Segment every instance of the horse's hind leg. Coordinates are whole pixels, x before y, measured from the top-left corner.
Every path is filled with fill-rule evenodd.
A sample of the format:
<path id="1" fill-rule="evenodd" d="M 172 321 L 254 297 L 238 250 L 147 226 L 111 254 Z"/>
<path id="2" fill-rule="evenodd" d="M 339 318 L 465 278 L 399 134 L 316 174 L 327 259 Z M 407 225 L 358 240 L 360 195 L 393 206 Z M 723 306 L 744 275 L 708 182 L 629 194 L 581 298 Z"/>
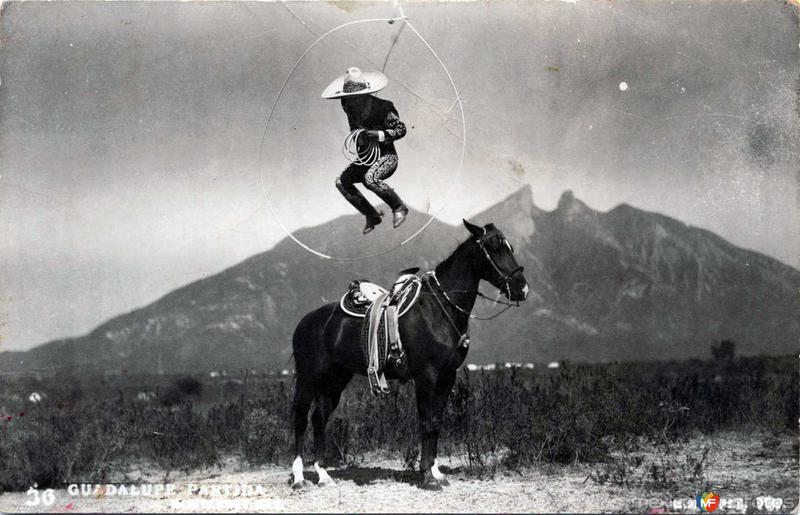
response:
<path id="1" fill-rule="evenodd" d="M 315 454 L 316 459 L 314 467 L 319 477 L 318 486 L 336 485 L 334 481 L 323 467 L 325 463 L 326 446 L 325 431 L 328 421 L 338 405 L 342 392 L 353 376 L 352 372 L 342 369 L 334 369 L 325 374 L 320 382 L 319 394 L 316 399 L 316 405 L 312 417 L 312 423 L 314 428 Z"/>
<path id="2" fill-rule="evenodd" d="M 311 384 L 298 378 L 295 388 L 293 404 L 293 421 L 295 437 L 295 444 L 294 449 L 295 459 L 292 466 L 293 483 L 292 487 L 295 489 L 301 489 L 309 483 L 303 479 L 303 449 L 306 429 L 308 422 L 308 412 L 313 399 L 313 392 Z"/>

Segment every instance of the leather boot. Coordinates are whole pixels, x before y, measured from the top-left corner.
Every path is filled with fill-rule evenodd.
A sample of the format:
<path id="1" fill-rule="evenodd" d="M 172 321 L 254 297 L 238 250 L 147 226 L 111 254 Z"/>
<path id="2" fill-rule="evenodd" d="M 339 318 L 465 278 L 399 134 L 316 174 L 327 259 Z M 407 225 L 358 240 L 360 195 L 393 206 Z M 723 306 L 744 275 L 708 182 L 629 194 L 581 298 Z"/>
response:
<path id="1" fill-rule="evenodd" d="M 366 219 L 366 224 L 362 232 L 365 235 L 373 231 L 376 225 L 380 224 L 382 222 L 382 218 L 384 214 L 383 211 L 379 211 L 377 217 L 367 216 Z"/>
<path id="2" fill-rule="evenodd" d="M 409 210 L 405 205 L 401 205 L 400 207 L 393 211 L 393 227 L 396 228 L 400 226 L 405 220 L 407 216 Z"/>

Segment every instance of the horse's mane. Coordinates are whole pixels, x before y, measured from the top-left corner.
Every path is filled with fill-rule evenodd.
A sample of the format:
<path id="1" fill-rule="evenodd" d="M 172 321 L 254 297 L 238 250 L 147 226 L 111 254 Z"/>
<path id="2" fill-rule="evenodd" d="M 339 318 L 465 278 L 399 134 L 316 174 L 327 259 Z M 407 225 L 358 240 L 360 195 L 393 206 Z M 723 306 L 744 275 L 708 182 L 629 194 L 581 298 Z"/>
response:
<path id="1" fill-rule="evenodd" d="M 451 267 L 454 260 L 457 255 L 459 255 L 459 251 L 474 239 L 474 238 L 471 234 L 468 238 L 460 242 L 458 242 L 456 247 L 444 260 L 439 263 L 436 267 L 437 272 L 449 269 Z M 497 230 L 493 223 L 489 223 L 483 228 L 488 232 L 493 230 Z"/>

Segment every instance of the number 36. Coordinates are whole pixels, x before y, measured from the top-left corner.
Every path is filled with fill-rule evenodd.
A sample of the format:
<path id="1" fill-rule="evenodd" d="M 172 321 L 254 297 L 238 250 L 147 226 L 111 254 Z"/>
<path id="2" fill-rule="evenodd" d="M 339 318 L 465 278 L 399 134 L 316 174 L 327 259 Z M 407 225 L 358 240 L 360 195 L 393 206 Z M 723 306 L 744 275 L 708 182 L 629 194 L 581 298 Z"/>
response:
<path id="1" fill-rule="evenodd" d="M 38 489 L 36 489 L 36 485 L 33 485 L 26 493 L 30 498 L 26 501 L 26 505 L 33 506 L 44 505 L 49 506 L 55 503 L 55 497 L 53 489 L 47 489 L 43 492 L 40 493 Z"/>

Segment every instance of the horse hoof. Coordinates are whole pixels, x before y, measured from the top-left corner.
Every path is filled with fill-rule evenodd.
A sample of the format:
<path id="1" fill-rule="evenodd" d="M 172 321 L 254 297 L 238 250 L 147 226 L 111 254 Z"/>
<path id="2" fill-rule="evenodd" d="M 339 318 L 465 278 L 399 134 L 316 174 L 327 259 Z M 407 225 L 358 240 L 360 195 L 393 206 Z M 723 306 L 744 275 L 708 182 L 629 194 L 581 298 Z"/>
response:
<path id="1" fill-rule="evenodd" d="M 292 487 L 293 490 L 303 490 L 308 487 L 312 485 L 312 483 L 307 480 L 303 480 L 293 484 Z"/>
<path id="2" fill-rule="evenodd" d="M 335 481 L 333 479 L 329 479 L 327 480 L 322 480 L 318 482 L 318 486 L 321 487 L 333 487 L 337 486 Z"/>
<path id="3" fill-rule="evenodd" d="M 438 479 L 438 482 L 441 486 L 446 487 L 450 486 L 450 484 L 447 478 L 445 477 Z"/>
<path id="4" fill-rule="evenodd" d="M 424 480 L 420 486 L 422 489 L 430 491 L 442 491 L 443 489 L 442 485 L 434 478 Z"/>

